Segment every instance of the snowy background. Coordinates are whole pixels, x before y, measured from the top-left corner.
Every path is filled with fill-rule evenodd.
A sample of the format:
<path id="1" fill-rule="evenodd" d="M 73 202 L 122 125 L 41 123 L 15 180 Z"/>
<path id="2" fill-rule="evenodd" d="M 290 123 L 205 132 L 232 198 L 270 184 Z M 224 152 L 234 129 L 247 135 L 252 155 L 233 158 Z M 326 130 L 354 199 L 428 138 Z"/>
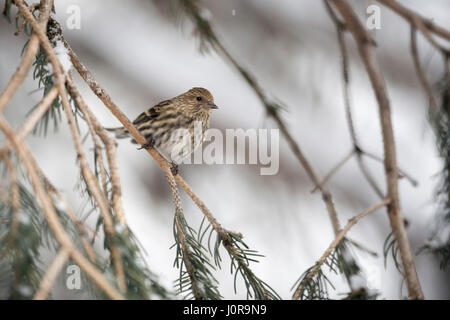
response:
<path id="1" fill-rule="evenodd" d="M 166 12 L 151 1 L 80 1 L 56 1 L 56 15 L 62 26 L 67 41 L 120 108 L 131 118 L 160 101 L 175 96 L 195 86 L 208 88 L 221 108 L 213 113 L 211 123 L 213 128 L 273 128 L 274 124 L 265 113 L 255 94 L 238 74 L 215 53 L 200 54 L 197 41 L 192 35 L 192 26 L 174 23 Z M 287 107 L 282 116 L 303 151 L 321 178 L 351 150 L 351 144 L 344 112 L 339 52 L 335 30 L 321 1 L 299 0 L 204 0 L 203 3 L 220 38 L 235 58 L 255 75 L 262 87 L 282 101 Z M 290 289 L 297 278 L 317 260 L 333 239 L 332 228 L 320 194 L 311 194 L 312 185 L 301 166 L 281 138 L 279 174 L 272 176 L 261 176 L 256 165 L 184 165 L 180 172 L 225 228 L 242 233 L 248 245 L 266 256 L 257 264 L 251 265 L 252 270 L 286 299 L 292 296 Z M 414 252 L 423 245 L 432 230 L 435 211 L 434 193 L 441 164 L 434 145 L 434 137 L 426 117 L 426 99 L 414 71 L 409 49 L 409 25 L 393 13 L 381 8 L 381 29 L 373 33 L 379 44 L 377 52 L 387 83 L 391 102 L 399 166 L 420 182 L 416 188 L 404 179 L 400 181 L 400 195 L 405 217 L 409 222 L 408 232 Z M 128 222 L 147 252 L 149 266 L 169 288 L 178 275 L 178 270 L 173 268 L 174 249 L 168 250 L 174 241 L 172 231 L 173 207 L 168 186 L 161 171 L 149 156 L 126 141 L 119 141 L 118 158 L 123 186 L 123 200 Z M 381 246 L 391 228 L 384 209 L 357 224 L 349 237 L 378 253 L 377 259 L 359 251 L 355 252 L 369 279 L 369 285 L 382 291 L 381 298 L 397 299 L 405 296 L 405 289 L 390 257 L 385 270 Z M 69 132 L 64 121 L 59 130 L 46 138 L 30 136 L 27 140 L 45 173 L 65 194 L 74 208 L 81 211 L 76 184 L 79 178 Z M 376 102 L 351 37 L 347 36 L 351 59 L 351 88 L 357 134 L 364 149 L 381 156 L 383 150 Z M 342 168 L 329 183 L 342 226 L 350 217 L 380 201 L 363 178 L 354 158 Z M 416 255 L 417 268 L 426 298 L 450 298 L 450 274 L 439 270 L 439 262 L 431 253 Z M 26 40 L 26 35 L 14 36 L 15 27 L 0 18 L 0 89 L 4 87 L 20 61 L 20 52 Z M 41 98 L 42 92 L 33 92 L 38 85 L 29 77 L 5 112 L 7 119 L 18 127 L 32 106 Z M 450 2 L 443 0 L 421 1 L 401 1 L 449 30 L 450 26 Z M 88 104 L 106 128 L 120 125 L 77 75 L 77 83 Z M 420 37 L 420 52 L 430 80 L 437 81 L 442 74 L 440 56 Z M 226 259 L 217 275 L 224 298 L 245 298 L 245 290 L 241 285 L 236 296 Z M 66 27 L 67 7 L 75 4 L 81 8 L 81 30 L 70 30 Z M 187 220 L 196 229 L 203 215 L 183 193 L 183 204 Z M 385 185 L 382 164 L 368 160 L 368 164 L 380 187 Z M 336 286 L 333 298 L 338 298 L 349 289 L 340 277 L 332 277 Z M 84 297 L 74 292 L 57 287 L 54 297 L 72 299 Z M 363 18 L 367 1 L 352 1 L 354 8 Z"/>

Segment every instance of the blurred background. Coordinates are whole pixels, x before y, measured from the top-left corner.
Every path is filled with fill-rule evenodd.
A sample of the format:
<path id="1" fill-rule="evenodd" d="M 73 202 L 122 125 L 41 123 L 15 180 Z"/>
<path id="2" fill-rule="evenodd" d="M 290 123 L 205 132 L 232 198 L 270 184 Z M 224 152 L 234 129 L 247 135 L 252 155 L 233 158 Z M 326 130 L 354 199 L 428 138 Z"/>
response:
<path id="1" fill-rule="evenodd" d="M 132 119 L 148 107 L 197 86 L 210 89 L 220 109 L 212 114 L 211 127 L 223 130 L 227 128 L 274 128 L 275 124 L 268 118 L 257 97 L 241 76 L 216 53 L 201 53 L 191 25 L 179 17 L 175 19 L 164 1 L 72 1 L 56 1 L 56 18 L 61 23 L 66 40 L 119 107 Z M 299 0 L 204 0 L 202 4 L 221 41 L 237 60 L 254 74 L 262 87 L 286 106 L 280 116 L 321 178 L 352 149 L 344 108 L 340 59 L 335 29 L 321 1 Z M 247 244 L 265 256 L 251 266 L 252 270 L 287 300 L 292 294 L 291 287 L 300 275 L 320 257 L 334 237 L 326 209 L 319 193 L 312 194 L 313 184 L 280 135 L 280 171 L 274 176 L 261 176 L 257 165 L 184 165 L 179 169 L 182 175 L 225 228 L 242 233 Z M 419 182 L 416 188 L 403 178 L 399 184 L 404 217 L 409 221 L 408 233 L 414 253 L 422 247 L 433 230 L 437 208 L 434 197 L 442 164 L 436 149 L 434 135 L 427 118 L 427 100 L 416 76 L 409 48 L 409 25 L 394 13 L 381 7 L 381 28 L 373 33 L 378 43 L 377 53 L 387 84 L 390 99 L 399 166 Z M 123 201 L 128 223 L 147 252 L 148 265 L 170 289 L 179 271 L 172 266 L 176 250 L 169 249 L 174 242 L 172 230 L 174 210 L 168 186 L 163 174 L 154 161 L 127 141 L 121 140 L 117 151 L 123 189 Z M 354 252 L 369 281 L 369 287 L 380 291 L 380 298 L 397 299 L 406 296 L 405 288 L 390 256 L 385 267 L 382 249 L 383 243 L 390 231 L 386 210 L 381 210 L 362 221 L 350 231 L 349 237 L 377 253 L 378 257 L 359 251 Z M 27 141 L 43 170 L 62 191 L 76 210 L 83 211 L 76 185 L 79 179 L 75 153 L 67 126 L 64 120 L 54 134 L 51 129 L 46 137 L 29 137 Z M 364 149 L 381 157 L 383 152 L 377 105 L 371 87 L 351 37 L 346 35 L 350 56 L 351 88 L 355 129 Z M 329 182 L 341 224 L 380 200 L 365 181 L 353 157 Z M 439 259 L 429 253 L 416 254 L 417 269 L 426 299 L 450 299 L 450 274 L 439 269 Z M 20 61 L 20 53 L 27 38 L 24 34 L 14 36 L 15 26 L 0 18 L 0 89 L 4 87 Z M 42 96 L 30 75 L 5 112 L 7 119 L 17 127 Z M 421 1 L 400 1 L 450 30 L 450 2 L 443 0 Z M 74 71 L 75 79 L 88 104 L 105 127 L 120 126 L 117 122 Z M 420 37 L 419 48 L 430 81 L 437 82 L 443 74 L 441 57 Z M 221 293 L 226 299 L 245 298 L 245 289 L 240 281 L 236 295 L 226 259 L 223 270 L 217 272 Z M 186 220 L 197 229 L 203 215 L 181 191 Z M 81 8 L 81 29 L 68 29 L 65 22 L 70 15 L 66 10 L 71 4 Z M 82 293 L 66 290 L 61 281 L 53 292 L 54 298 L 76 299 L 84 297 Z M 368 160 L 368 166 L 384 191 L 385 180 L 383 164 Z M 331 297 L 339 298 L 349 289 L 342 277 L 330 276 L 336 286 Z M 365 10 L 370 1 L 351 1 L 353 8 L 365 20 Z"/>

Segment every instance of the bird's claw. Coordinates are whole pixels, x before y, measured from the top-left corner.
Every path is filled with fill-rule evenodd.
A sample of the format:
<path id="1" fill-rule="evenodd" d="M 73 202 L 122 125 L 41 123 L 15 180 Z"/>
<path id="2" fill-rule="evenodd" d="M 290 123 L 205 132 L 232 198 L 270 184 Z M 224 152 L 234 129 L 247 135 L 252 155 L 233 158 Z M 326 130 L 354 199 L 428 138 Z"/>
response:
<path id="1" fill-rule="evenodd" d="M 143 145 L 139 148 L 138 149 L 138 150 L 145 149 L 153 149 L 155 144 L 155 141 L 153 139 L 149 139 L 147 143 Z"/>
<path id="2" fill-rule="evenodd" d="M 172 163 L 170 168 L 173 176 L 176 176 L 178 174 L 179 170 L 179 168 L 177 164 L 172 162 Z"/>

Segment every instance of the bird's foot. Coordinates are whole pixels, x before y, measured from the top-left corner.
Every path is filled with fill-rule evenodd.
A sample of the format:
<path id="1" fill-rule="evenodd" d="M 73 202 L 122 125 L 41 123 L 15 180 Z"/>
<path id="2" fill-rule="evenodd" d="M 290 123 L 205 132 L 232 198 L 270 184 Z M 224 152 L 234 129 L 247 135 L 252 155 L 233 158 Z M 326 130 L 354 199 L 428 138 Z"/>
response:
<path id="1" fill-rule="evenodd" d="M 178 174 L 179 170 L 178 164 L 177 164 L 173 162 L 171 164 L 171 169 L 170 167 L 173 176 L 176 176 Z"/>
<path id="2" fill-rule="evenodd" d="M 155 143 L 154 139 L 150 138 L 152 139 L 147 140 L 147 143 L 143 145 L 139 148 L 138 149 L 138 150 L 145 149 L 153 149 L 155 144 Z"/>

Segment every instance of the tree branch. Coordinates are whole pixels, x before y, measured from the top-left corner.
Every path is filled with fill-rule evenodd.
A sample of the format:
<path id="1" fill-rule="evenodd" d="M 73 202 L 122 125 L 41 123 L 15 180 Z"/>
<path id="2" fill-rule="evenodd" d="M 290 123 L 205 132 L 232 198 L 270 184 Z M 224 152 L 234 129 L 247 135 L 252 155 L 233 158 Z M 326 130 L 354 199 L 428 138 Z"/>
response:
<path id="1" fill-rule="evenodd" d="M 51 263 L 41 281 L 39 288 L 35 294 L 32 300 L 42 300 L 46 299 L 50 292 L 52 288 L 53 284 L 69 257 L 69 252 L 65 248 L 61 248 L 58 252 L 52 263 Z"/>
<path id="2" fill-rule="evenodd" d="M 45 33 L 26 6 L 23 0 L 15 0 L 16 5 L 22 14 L 28 21 L 31 25 L 35 33 L 39 38 L 42 47 L 44 48 L 53 67 L 55 82 L 59 92 L 64 111 L 67 117 L 74 144 L 77 151 L 77 155 L 84 178 L 93 196 L 96 201 L 105 224 L 105 232 L 109 240 L 111 253 L 117 275 L 117 281 L 122 292 L 126 292 L 126 284 L 120 255 L 111 238 L 115 233 L 113 220 L 108 209 L 108 202 L 99 187 L 98 182 L 91 171 L 82 147 L 81 137 L 79 136 L 70 104 L 66 94 L 65 83 L 65 76 L 63 72 L 62 67 Z"/>
<path id="3" fill-rule="evenodd" d="M 410 299 L 423 299 L 423 295 L 417 274 L 414 261 L 402 216 L 398 191 L 398 171 L 396 159 L 395 145 L 390 112 L 390 105 L 383 77 L 380 70 L 373 46 L 373 42 L 349 4 L 344 0 L 333 0 L 333 3 L 339 11 L 346 22 L 348 28 L 355 39 L 360 54 L 372 85 L 378 103 L 383 137 L 383 141 L 385 157 L 384 163 L 386 175 L 387 193 L 391 201 L 388 206 L 388 214 L 390 221 L 391 227 L 393 231 L 399 248 L 400 254 L 405 272 L 405 278 L 407 285 Z"/>
<path id="4" fill-rule="evenodd" d="M 389 8 L 401 16 L 409 22 L 409 23 L 414 24 L 418 21 L 424 25 L 428 30 L 441 37 L 450 41 L 450 31 L 434 23 L 430 20 L 424 17 L 402 5 L 398 1 L 390 0 L 376 0 L 380 3 Z"/>
<path id="5" fill-rule="evenodd" d="M 307 277 L 311 280 L 316 274 L 328 257 L 336 248 L 345 237 L 349 230 L 361 220 L 365 217 L 390 203 L 390 199 L 386 199 L 378 204 L 371 207 L 354 217 L 350 219 L 344 228 L 340 230 L 333 241 L 329 246 L 321 257 L 316 263 L 312 270 Z M 299 300 L 301 292 L 303 288 L 301 282 L 296 289 L 292 298 L 294 300 Z"/>
<path id="6" fill-rule="evenodd" d="M 51 200 L 40 180 L 36 169 L 34 165 L 35 161 L 26 144 L 18 139 L 15 133 L 3 117 L 0 114 L 0 130 L 2 130 L 14 149 L 27 170 L 32 186 L 41 205 L 47 221 L 55 237 L 62 247 L 67 250 L 72 258 L 86 273 L 107 295 L 113 299 L 124 299 L 109 282 L 104 277 L 101 272 L 84 257 L 77 249 L 65 231 L 54 208 Z"/>
<path id="7" fill-rule="evenodd" d="M 0 114 L 4 110 L 13 97 L 17 90 L 23 82 L 30 69 L 34 59 L 39 49 L 39 40 L 37 36 L 33 34 L 30 39 L 25 52 L 22 60 L 19 66 L 13 76 L 12 76 L 5 89 L 0 96 Z M 40 9 L 40 12 L 38 20 L 38 24 L 44 29 L 45 29 L 49 18 L 52 7 L 52 0 L 42 0 L 39 5 Z"/>

